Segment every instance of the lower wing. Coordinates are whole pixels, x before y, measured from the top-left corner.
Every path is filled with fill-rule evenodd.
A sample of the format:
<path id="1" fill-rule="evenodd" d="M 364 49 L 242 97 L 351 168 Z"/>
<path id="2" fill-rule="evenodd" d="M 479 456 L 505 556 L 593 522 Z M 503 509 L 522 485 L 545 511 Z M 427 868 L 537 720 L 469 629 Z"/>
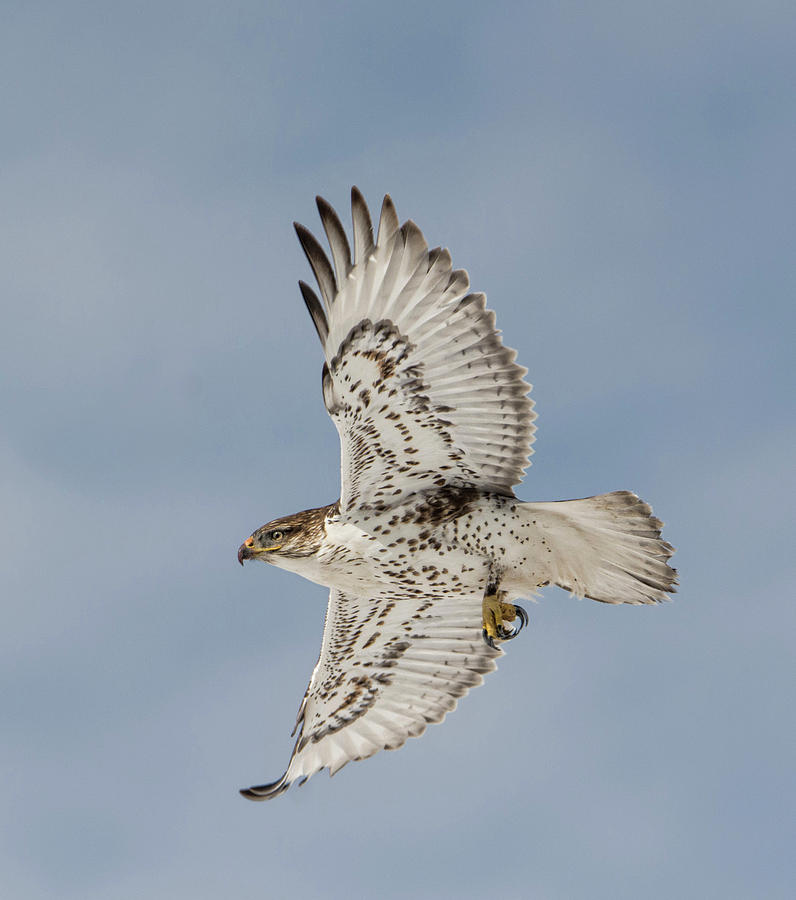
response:
<path id="1" fill-rule="evenodd" d="M 430 723 L 440 722 L 470 689 L 482 683 L 484 674 L 494 670 L 501 651 L 488 647 L 482 638 L 481 597 L 469 594 L 458 596 L 365 599 L 332 589 L 330 595 L 320 656 L 301 705 L 294 732 L 299 734 L 287 769 L 278 781 L 240 791 L 247 799 L 264 800 L 280 795 L 297 779 L 305 780 L 325 767 L 332 775 L 350 761 L 364 759 L 383 749 L 399 749 L 409 737 L 419 737 Z"/>

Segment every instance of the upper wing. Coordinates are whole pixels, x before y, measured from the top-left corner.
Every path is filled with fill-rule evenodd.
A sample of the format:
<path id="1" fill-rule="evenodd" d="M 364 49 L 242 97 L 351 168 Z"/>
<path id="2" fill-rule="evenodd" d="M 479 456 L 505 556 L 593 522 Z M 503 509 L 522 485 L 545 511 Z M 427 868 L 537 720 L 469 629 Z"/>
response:
<path id="1" fill-rule="evenodd" d="M 298 737 L 286 772 L 275 782 L 240 791 L 247 799 L 262 800 L 277 796 L 298 779 L 305 779 L 327 766 L 332 775 L 349 761 L 367 758 L 382 749 L 398 749 L 409 737 L 421 736 L 428 723 L 440 722 L 468 690 L 482 682 L 484 674 L 493 670 L 502 651 L 489 648 L 481 636 L 481 597 L 472 596 L 434 598 L 365 600 L 333 589 L 330 594 L 320 656 L 299 710 L 296 726 Z"/>
<path id="2" fill-rule="evenodd" d="M 400 227 L 390 196 L 385 197 L 375 244 L 368 208 L 356 187 L 352 191 L 354 251 L 353 262 L 346 235 L 334 210 L 321 197 L 316 200 L 330 246 L 334 269 L 313 235 L 299 224 L 295 227 L 316 277 L 326 308 L 306 284 L 299 284 L 324 348 L 323 392 L 325 404 L 340 434 L 342 457 L 341 509 L 387 507 L 405 495 L 443 485 L 474 487 L 510 496 L 527 466 L 535 426 L 525 369 L 514 363 L 515 352 L 503 346 L 484 294 L 466 294 L 470 282 L 464 270 L 453 270 L 448 250 L 429 249 L 418 227 L 410 220 Z"/>

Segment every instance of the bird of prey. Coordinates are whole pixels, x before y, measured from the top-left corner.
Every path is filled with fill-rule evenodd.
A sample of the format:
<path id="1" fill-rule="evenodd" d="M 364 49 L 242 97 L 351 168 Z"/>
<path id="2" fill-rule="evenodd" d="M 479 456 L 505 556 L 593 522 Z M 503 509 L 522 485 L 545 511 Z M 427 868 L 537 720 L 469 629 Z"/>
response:
<path id="1" fill-rule="evenodd" d="M 429 249 L 419 227 L 410 220 L 401 226 L 390 196 L 384 198 L 376 236 L 362 194 L 352 188 L 353 253 L 337 214 L 321 197 L 316 202 L 331 251 L 331 261 L 306 227 L 294 226 L 318 284 L 323 303 L 304 281 L 299 287 L 323 347 L 322 395 L 341 442 L 341 494 L 337 502 L 270 521 L 252 533 L 239 548 L 238 561 L 260 559 L 330 588 L 320 654 L 299 710 L 294 732 L 298 736 L 287 768 L 278 781 L 240 791 L 246 798 L 265 801 L 326 767 L 332 775 L 350 761 L 364 759 L 383 749 L 396 749 L 453 710 L 458 700 L 495 668 L 503 644 L 517 636 L 528 616 L 516 602 L 551 584 L 604 603 L 653 604 L 675 591 L 676 571 L 667 564 L 674 548 L 660 537 L 662 525 L 646 503 L 628 490 L 559 502 L 521 502 L 513 492 L 529 463 L 535 416 L 524 369 L 515 363 L 515 352 L 504 346 L 483 293 L 470 293 L 467 272 L 454 269 L 447 249 Z"/>

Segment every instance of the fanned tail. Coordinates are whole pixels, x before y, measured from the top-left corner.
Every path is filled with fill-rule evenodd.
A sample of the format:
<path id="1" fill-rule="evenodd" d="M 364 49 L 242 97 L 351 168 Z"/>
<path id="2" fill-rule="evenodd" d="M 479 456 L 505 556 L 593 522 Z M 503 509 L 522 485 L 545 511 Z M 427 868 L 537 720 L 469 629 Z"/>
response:
<path id="1" fill-rule="evenodd" d="M 548 564 L 549 581 L 580 597 L 586 597 L 605 603 L 650 604 L 667 600 L 676 589 L 678 572 L 667 564 L 675 549 L 661 538 L 662 522 L 653 516 L 651 507 L 631 491 L 620 491 L 582 499 L 553 502 L 525 503 L 523 507 L 544 534 L 549 554 Z"/>

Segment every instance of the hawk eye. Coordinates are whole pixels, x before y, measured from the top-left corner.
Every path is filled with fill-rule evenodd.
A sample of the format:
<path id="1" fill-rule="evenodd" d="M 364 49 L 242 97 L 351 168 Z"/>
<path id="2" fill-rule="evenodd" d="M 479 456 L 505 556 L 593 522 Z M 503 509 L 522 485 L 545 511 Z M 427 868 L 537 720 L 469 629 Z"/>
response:
<path id="1" fill-rule="evenodd" d="M 278 530 L 275 530 L 270 533 L 270 539 L 276 541 L 281 540 L 284 536 L 282 531 Z"/>

